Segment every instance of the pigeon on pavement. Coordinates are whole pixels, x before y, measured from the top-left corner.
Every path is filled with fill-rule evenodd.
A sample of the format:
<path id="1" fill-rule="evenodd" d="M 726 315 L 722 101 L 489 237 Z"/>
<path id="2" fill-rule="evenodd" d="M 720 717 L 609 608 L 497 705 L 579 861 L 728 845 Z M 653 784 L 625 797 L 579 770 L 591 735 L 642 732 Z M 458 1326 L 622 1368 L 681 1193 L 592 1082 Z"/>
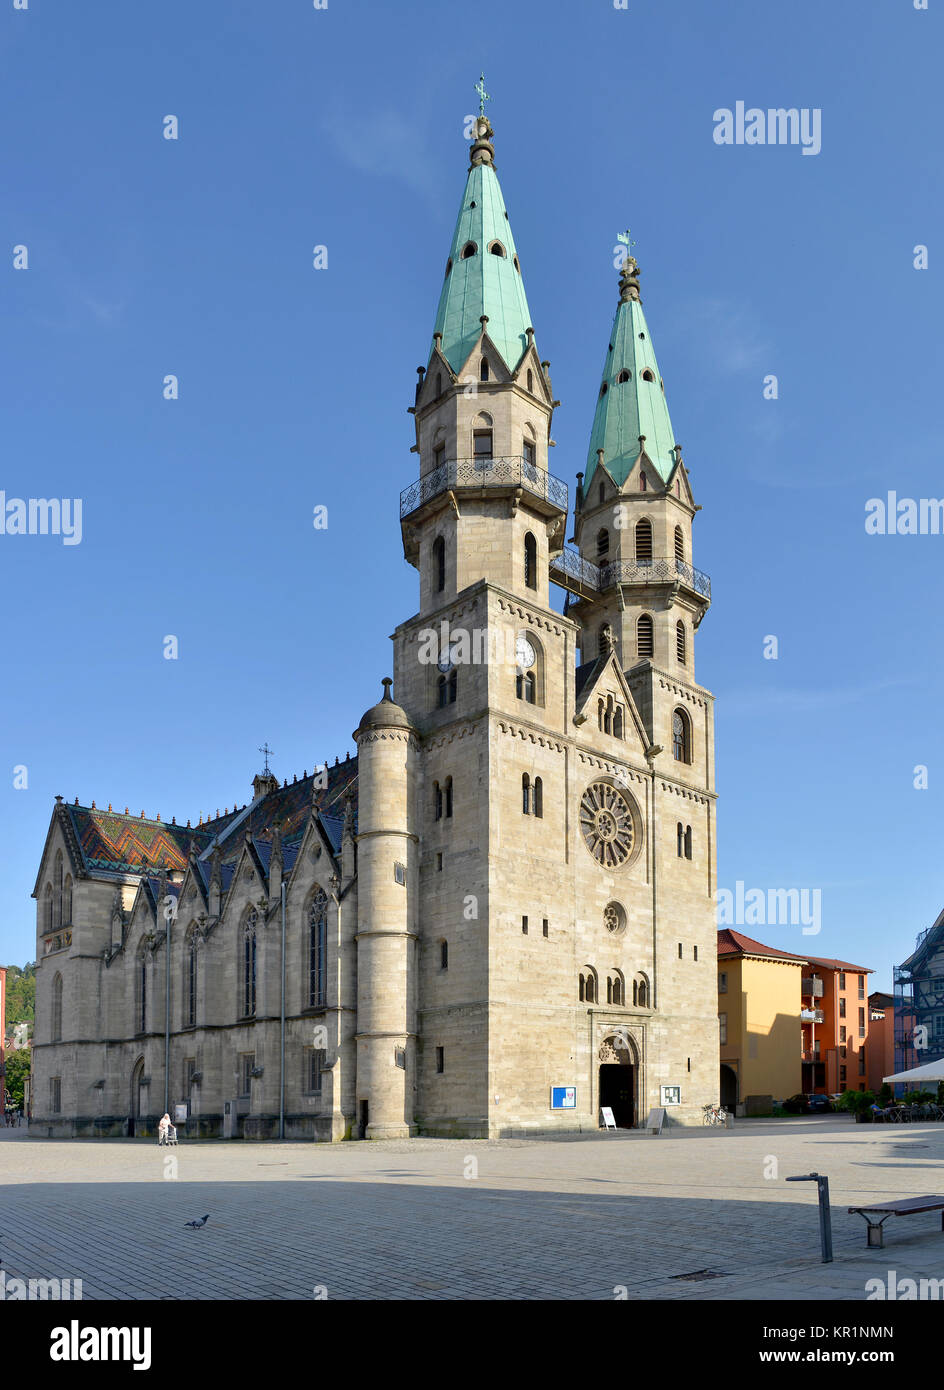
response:
<path id="1" fill-rule="evenodd" d="M 201 1219 L 192 1221 L 185 1223 L 188 1228 L 199 1229 L 206 1225 L 209 1218 L 209 1214 L 205 1214 Z"/>

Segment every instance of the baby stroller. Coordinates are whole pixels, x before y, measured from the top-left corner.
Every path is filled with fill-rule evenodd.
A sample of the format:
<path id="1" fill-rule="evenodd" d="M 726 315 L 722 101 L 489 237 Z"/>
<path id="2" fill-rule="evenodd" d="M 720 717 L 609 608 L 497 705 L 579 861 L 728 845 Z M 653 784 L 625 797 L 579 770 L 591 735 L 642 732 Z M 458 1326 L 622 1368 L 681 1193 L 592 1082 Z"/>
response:
<path id="1" fill-rule="evenodd" d="M 163 1129 L 159 1130 L 159 1146 L 178 1146 L 177 1128 L 172 1124 Z"/>

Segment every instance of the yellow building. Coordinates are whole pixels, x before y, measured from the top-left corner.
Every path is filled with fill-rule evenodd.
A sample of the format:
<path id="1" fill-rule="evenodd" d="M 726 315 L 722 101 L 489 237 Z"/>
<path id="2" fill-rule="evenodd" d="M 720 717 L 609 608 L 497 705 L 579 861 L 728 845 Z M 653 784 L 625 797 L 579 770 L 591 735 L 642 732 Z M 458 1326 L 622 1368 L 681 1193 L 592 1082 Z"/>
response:
<path id="1" fill-rule="evenodd" d="M 801 1090 L 801 982 L 805 959 L 767 946 L 727 927 L 718 932 L 718 982 L 722 1104 L 730 1110 L 743 1103 L 750 1115 L 754 1098 L 786 1099 Z M 758 1113 L 767 1107 L 757 1102 Z"/>

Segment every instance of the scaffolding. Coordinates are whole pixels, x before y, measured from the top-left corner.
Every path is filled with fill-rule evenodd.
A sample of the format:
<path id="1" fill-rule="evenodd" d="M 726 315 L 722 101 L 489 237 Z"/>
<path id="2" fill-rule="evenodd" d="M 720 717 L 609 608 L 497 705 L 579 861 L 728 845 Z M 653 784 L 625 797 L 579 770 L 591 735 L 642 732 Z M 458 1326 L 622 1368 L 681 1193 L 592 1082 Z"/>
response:
<path id="1" fill-rule="evenodd" d="M 931 927 L 918 934 L 913 954 L 894 970 L 894 1033 L 895 1071 L 899 1072 L 944 1058 L 944 913 Z"/>

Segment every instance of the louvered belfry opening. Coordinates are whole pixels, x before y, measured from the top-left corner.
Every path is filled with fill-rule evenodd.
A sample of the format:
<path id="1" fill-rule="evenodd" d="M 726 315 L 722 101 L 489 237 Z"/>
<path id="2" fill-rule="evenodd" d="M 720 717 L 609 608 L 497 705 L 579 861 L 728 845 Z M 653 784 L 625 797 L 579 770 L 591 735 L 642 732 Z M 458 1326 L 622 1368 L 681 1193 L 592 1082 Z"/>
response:
<path id="1" fill-rule="evenodd" d="M 635 534 L 635 554 L 637 564 L 644 563 L 651 563 L 653 556 L 653 542 L 651 522 L 645 518 L 637 522 Z"/>
<path id="2" fill-rule="evenodd" d="M 641 658 L 652 658 L 654 651 L 653 619 L 649 614 L 642 614 L 637 621 L 637 655 Z"/>

